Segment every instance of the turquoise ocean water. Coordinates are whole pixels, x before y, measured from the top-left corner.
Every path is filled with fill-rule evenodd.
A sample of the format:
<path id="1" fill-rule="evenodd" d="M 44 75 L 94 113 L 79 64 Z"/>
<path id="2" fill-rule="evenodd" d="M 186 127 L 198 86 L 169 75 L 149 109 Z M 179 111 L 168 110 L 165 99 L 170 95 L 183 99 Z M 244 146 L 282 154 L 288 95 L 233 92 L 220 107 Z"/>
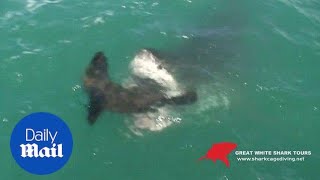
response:
<path id="1" fill-rule="evenodd" d="M 319 135 L 320 121 L 320 2 L 316 0 L 247 0 L 241 1 L 221 0 L 135 1 L 111 0 L 107 1 L 97 0 L 14 0 L 0 1 L 0 179 L 7 180 L 52 179 L 106 179 L 129 180 L 260 179 L 319 179 L 320 155 Z M 170 55 L 167 62 L 176 68 L 176 75 L 182 83 L 196 88 L 199 95 L 199 101 L 194 105 L 175 107 L 174 117 L 181 117 L 181 121 L 159 131 L 144 130 L 138 135 L 130 129 L 133 119 L 127 115 L 105 112 L 94 126 L 89 126 L 86 120 L 86 110 L 87 96 L 82 89 L 82 77 L 89 60 L 96 51 L 102 50 L 108 55 L 110 67 L 110 76 L 120 84 L 129 76 L 128 65 L 137 51 L 145 47 L 155 48 Z M 18 121 L 29 113 L 43 111 L 54 113 L 65 120 L 73 133 L 74 143 L 73 154 L 66 166 L 56 173 L 45 176 L 31 175 L 20 168 L 11 156 L 9 145 L 11 132 Z M 305 150 L 313 152 L 302 162 L 238 162 L 234 153 L 228 156 L 232 164 L 228 170 L 222 162 L 197 161 L 215 142 L 230 141 L 238 144 L 237 150 Z"/>

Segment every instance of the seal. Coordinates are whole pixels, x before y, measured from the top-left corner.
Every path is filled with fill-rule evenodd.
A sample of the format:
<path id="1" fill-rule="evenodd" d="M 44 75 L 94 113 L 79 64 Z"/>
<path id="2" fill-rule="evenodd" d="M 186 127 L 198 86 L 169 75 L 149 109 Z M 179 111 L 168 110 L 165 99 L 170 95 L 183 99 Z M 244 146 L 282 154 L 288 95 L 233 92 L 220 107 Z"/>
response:
<path id="1" fill-rule="evenodd" d="M 160 91 L 150 91 L 150 89 L 141 87 L 133 87 L 127 88 L 120 85 L 112 81 L 109 76 L 108 71 L 108 60 L 102 51 L 95 53 L 95 54 L 88 66 L 85 73 L 84 82 L 85 91 L 87 92 L 89 96 L 88 115 L 87 119 L 91 125 L 95 123 L 100 114 L 105 110 L 122 113 L 141 113 L 156 110 L 152 107 L 163 106 L 167 104 L 178 105 L 189 104 L 194 103 L 197 99 L 197 95 L 195 91 L 188 91 L 181 95 L 170 97 L 167 96 Z"/>

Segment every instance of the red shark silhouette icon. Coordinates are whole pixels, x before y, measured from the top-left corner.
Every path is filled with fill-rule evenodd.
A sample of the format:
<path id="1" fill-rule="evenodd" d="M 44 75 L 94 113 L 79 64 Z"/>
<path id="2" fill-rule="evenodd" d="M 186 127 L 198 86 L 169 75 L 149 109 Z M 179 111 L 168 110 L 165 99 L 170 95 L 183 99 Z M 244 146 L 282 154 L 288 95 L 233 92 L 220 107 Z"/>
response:
<path id="1" fill-rule="evenodd" d="M 200 160 L 207 159 L 211 159 L 214 163 L 218 159 L 225 163 L 225 164 L 228 168 L 230 167 L 230 163 L 227 157 L 237 146 L 237 144 L 230 142 L 220 142 L 222 143 L 217 143 L 212 145 L 212 146 L 208 151 L 206 155 L 198 159 Z"/>

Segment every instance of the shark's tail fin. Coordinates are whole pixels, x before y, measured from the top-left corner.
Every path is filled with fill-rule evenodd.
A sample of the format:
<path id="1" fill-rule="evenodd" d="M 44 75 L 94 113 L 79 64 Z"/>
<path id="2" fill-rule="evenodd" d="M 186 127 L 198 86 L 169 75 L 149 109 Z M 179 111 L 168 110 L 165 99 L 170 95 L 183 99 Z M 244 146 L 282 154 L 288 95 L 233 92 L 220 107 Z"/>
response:
<path id="1" fill-rule="evenodd" d="M 190 104 L 195 102 L 196 100 L 197 102 L 197 93 L 194 91 L 189 91 L 187 92 L 182 95 L 177 96 L 168 98 L 166 99 L 166 103 L 171 104 L 181 105 L 186 104 Z"/>

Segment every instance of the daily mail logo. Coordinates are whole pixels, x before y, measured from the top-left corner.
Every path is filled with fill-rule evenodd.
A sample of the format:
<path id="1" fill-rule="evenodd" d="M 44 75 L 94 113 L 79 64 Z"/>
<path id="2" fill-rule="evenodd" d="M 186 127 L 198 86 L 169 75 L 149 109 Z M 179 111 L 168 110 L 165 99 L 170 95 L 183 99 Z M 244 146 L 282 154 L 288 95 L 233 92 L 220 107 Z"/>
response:
<path id="1" fill-rule="evenodd" d="M 40 149 L 39 148 L 38 144 L 34 143 L 30 144 L 30 143 L 26 144 L 22 144 L 20 145 L 21 149 L 21 156 L 25 158 L 26 157 L 31 157 L 29 158 L 36 157 L 34 158 L 41 157 L 39 158 L 48 157 L 46 158 L 54 157 L 52 158 L 58 157 L 62 158 L 63 156 L 63 144 L 58 144 L 54 143 L 56 138 L 58 134 L 58 131 L 55 131 L 55 133 L 53 133 L 48 129 L 44 129 L 42 133 L 42 131 L 35 131 L 34 129 L 28 128 L 26 130 L 26 141 L 29 142 L 35 141 L 38 142 L 51 142 L 51 147 L 44 147 Z"/>
<path id="2" fill-rule="evenodd" d="M 66 164 L 70 157 L 72 152 L 73 142 L 71 133 L 67 125 L 58 117 L 52 114 L 46 113 L 34 113 L 27 116 L 20 121 L 18 123 L 12 132 L 10 144 L 11 148 L 11 152 L 14 158 L 19 165 L 24 169 L 29 172 L 33 174 L 43 175 L 48 174 L 55 172 L 60 169 Z"/>

